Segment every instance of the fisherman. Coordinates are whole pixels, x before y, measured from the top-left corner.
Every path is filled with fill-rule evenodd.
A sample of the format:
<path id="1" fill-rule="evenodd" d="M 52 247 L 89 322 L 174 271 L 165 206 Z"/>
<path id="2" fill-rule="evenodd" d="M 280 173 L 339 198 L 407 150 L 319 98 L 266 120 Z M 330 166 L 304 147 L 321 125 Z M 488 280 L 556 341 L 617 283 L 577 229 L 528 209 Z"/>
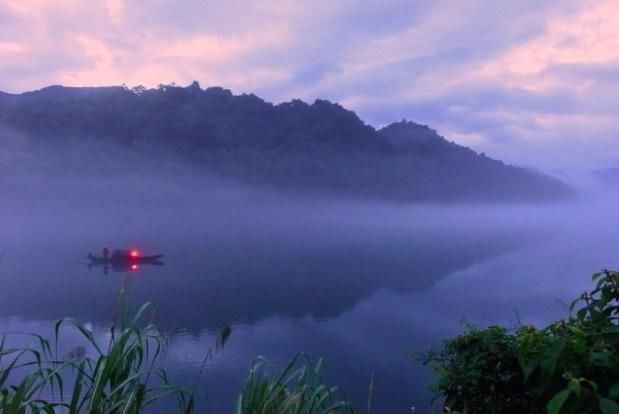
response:
<path id="1" fill-rule="evenodd" d="M 108 247 L 104 247 L 103 250 L 103 259 L 106 261 L 108 261 L 109 255 L 109 251 Z"/>

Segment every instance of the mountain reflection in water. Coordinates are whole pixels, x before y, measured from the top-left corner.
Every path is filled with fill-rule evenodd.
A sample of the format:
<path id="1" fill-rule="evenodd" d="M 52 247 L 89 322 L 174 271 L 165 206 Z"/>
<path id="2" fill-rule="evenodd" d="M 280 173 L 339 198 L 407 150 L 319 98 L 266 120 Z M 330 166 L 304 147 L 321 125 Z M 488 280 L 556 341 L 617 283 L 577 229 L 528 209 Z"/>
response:
<path id="1" fill-rule="evenodd" d="M 140 272 L 132 272 L 131 289 L 133 303 L 153 301 L 160 307 L 162 324 L 198 330 L 207 327 L 219 327 L 232 323 L 250 323 L 271 316 L 301 317 L 307 315 L 321 319 L 335 317 L 352 308 L 361 300 L 381 290 L 409 293 L 428 287 L 445 275 L 531 242 L 532 234 L 505 234 L 489 232 L 481 237 L 455 232 L 448 234 L 426 234 L 392 234 L 377 238 L 330 238 L 321 242 L 309 241 L 305 244 L 282 237 L 253 235 L 251 239 L 227 241 L 178 241 L 166 247 L 167 266 L 163 268 L 140 268 Z M 25 289 L 15 289 L 0 302 L 0 316 L 15 316 L 52 319 L 70 315 L 94 322 L 104 323 L 109 317 L 117 282 L 113 277 L 103 278 L 84 269 L 52 258 L 69 256 L 78 247 L 57 245 L 46 251 L 49 257 L 38 256 L 34 259 L 26 259 L 27 251 L 18 251 L 5 259 L 4 270 L 11 268 L 21 276 L 7 283 L 29 287 Z M 130 263 L 108 266 L 119 273 L 133 270 Z"/>
<path id="2" fill-rule="evenodd" d="M 53 333 L 54 320 L 68 315 L 87 322 L 104 339 L 117 306 L 118 289 L 125 289 L 134 307 L 151 300 L 158 304 L 157 321 L 171 336 L 166 362 L 174 382 L 192 385 L 208 352 L 224 331 L 228 341 L 207 363 L 198 388 L 207 392 L 210 412 L 230 412 L 250 363 L 259 355 L 282 361 L 303 350 L 313 357 L 326 356 L 328 383 L 339 385 L 360 407 L 366 402 L 370 375 L 375 376 L 373 403 L 377 412 L 409 412 L 412 404 L 424 413 L 431 396 L 426 387 L 430 373 L 411 358 L 414 352 L 436 347 L 442 338 L 459 332 L 462 317 L 476 323 L 509 323 L 519 310 L 528 323 L 556 317 L 564 311 L 560 300 L 568 299 L 587 282 L 587 273 L 608 265 L 618 241 L 605 222 L 599 226 L 564 219 L 554 211 L 550 213 L 559 225 L 545 226 L 537 213 L 522 217 L 510 213 L 492 221 L 487 211 L 472 210 L 450 218 L 451 211 L 435 219 L 435 212 L 417 211 L 407 215 L 376 214 L 377 220 L 353 210 L 324 217 L 277 213 L 277 220 L 260 219 L 238 211 L 205 215 L 203 221 L 190 224 L 160 219 L 162 215 L 140 211 L 118 225 L 99 229 L 98 223 L 83 226 L 93 231 L 66 235 L 43 230 L 11 243 L 0 243 L 6 253 L 0 264 L 0 328 L 4 331 Z M 146 252 L 165 253 L 165 266 L 142 267 L 136 272 L 111 272 L 107 275 L 68 262 L 64 259 L 83 257 L 84 252 L 111 242 L 119 246 L 138 246 Z M 82 344 L 70 336 L 65 338 L 67 351 Z M 574 246 L 576 236 L 587 249 Z M 152 227 L 154 222 L 174 225 Z M 207 404 L 202 393 L 199 404 Z"/>

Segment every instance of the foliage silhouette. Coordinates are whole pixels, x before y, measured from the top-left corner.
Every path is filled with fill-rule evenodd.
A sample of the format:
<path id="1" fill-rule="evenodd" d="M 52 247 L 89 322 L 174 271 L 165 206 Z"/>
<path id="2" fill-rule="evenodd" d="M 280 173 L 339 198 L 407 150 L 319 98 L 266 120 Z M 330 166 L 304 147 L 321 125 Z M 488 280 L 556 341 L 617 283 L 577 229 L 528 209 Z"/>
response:
<path id="1" fill-rule="evenodd" d="M 469 325 L 463 334 L 446 341 L 443 350 L 426 354 L 420 359 L 433 367 L 439 378 L 433 387 L 443 398 L 444 407 L 452 413 L 544 413 L 554 414 L 583 413 L 619 414 L 619 273 L 606 270 L 592 275 L 596 287 L 590 292 L 585 292 L 571 304 L 571 316 L 541 329 L 526 325 L 519 326 L 514 332 L 498 325 L 480 329 Z"/>

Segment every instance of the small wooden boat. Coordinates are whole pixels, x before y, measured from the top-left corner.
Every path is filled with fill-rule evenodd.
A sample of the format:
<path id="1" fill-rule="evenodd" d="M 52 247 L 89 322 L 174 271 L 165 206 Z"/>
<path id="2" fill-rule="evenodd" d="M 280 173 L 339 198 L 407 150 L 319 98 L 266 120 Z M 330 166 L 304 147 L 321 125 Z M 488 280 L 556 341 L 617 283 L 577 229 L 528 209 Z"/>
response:
<path id="1" fill-rule="evenodd" d="M 128 250 L 124 251 L 116 250 L 108 257 L 92 255 L 92 253 L 88 253 L 87 257 L 92 265 L 107 265 L 130 264 L 151 264 L 158 265 L 163 264 L 160 260 L 165 255 L 161 254 L 148 256 L 143 256 L 134 250 Z"/>

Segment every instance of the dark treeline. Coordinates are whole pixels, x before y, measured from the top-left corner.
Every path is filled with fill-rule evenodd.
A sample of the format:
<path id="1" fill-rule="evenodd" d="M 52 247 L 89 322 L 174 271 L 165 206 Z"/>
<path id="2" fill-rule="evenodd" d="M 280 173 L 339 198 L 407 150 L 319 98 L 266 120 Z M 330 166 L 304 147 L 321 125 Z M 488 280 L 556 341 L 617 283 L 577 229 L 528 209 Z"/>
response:
<path id="1" fill-rule="evenodd" d="M 319 100 L 310 105 L 299 100 L 273 105 L 253 95 L 234 95 L 228 90 L 217 87 L 203 89 L 195 82 L 187 88 L 164 84 L 155 89 L 118 87 L 72 88 L 53 86 L 37 91 L 15 95 L 0 93 L 0 134 L 9 131 L 31 137 L 31 144 L 65 148 L 74 144 L 98 142 L 121 147 L 135 153 L 156 151 L 177 156 L 188 164 L 200 166 L 213 173 L 259 187 L 291 191 L 316 191 L 384 199 L 449 201 L 456 200 L 552 200 L 569 198 L 573 191 L 561 182 L 540 173 L 508 165 L 446 140 L 429 127 L 405 121 L 395 123 L 378 130 L 364 123 L 355 113 L 329 101 Z"/>

